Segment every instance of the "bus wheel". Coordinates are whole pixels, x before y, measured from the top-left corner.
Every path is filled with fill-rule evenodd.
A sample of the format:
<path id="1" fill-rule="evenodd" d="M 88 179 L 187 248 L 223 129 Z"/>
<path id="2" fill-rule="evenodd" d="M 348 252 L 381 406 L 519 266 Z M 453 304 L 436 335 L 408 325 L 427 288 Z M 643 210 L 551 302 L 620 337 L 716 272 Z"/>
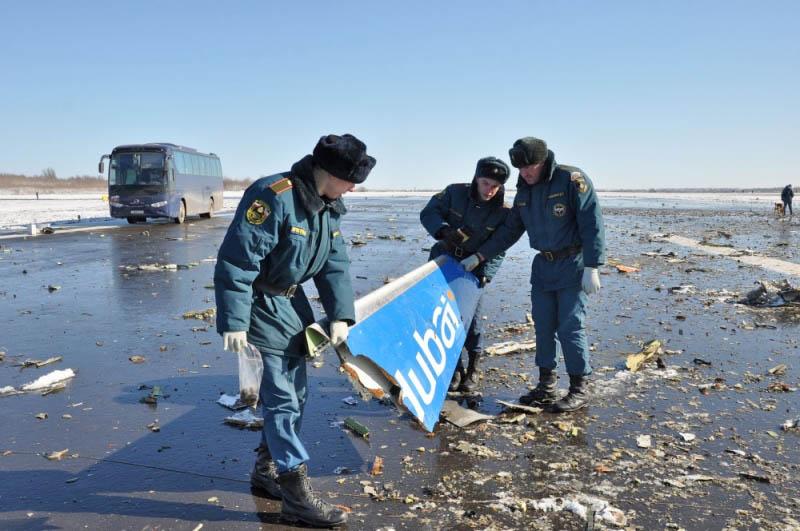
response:
<path id="1" fill-rule="evenodd" d="M 212 218 L 214 213 L 214 203 L 213 198 L 209 203 L 208 212 L 204 213 L 201 213 L 200 216 L 202 218 Z"/>
<path id="2" fill-rule="evenodd" d="M 174 218 L 173 219 L 175 223 L 180 224 L 184 223 L 186 216 L 186 210 L 185 203 L 182 199 L 180 205 L 179 210 L 178 217 Z"/>
<path id="3" fill-rule="evenodd" d="M 128 223 L 131 224 L 141 223 L 146 221 L 146 218 L 138 217 L 128 217 L 126 218 Z"/>

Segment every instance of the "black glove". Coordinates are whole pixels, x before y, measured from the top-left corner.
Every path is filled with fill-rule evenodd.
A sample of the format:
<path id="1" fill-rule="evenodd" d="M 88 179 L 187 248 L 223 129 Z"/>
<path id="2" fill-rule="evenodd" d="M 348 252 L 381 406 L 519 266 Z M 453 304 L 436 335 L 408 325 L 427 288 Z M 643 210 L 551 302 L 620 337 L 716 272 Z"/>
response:
<path id="1" fill-rule="evenodd" d="M 453 233 L 456 233 L 456 229 L 448 225 L 443 225 L 434 235 L 435 240 L 446 240 L 451 237 Z"/>
<path id="2" fill-rule="evenodd" d="M 449 254 L 453 254 L 457 245 L 457 242 L 460 238 L 457 230 L 447 225 L 446 225 L 437 231 L 436 237 L 442 244 L 444 250 Z"/>

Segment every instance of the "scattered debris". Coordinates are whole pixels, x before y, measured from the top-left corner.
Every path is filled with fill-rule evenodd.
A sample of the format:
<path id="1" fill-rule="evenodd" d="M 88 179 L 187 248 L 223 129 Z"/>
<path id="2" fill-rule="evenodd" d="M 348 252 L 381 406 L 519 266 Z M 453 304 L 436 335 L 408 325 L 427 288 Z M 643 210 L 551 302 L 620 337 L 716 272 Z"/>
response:
<path id="1" fill-rule="evenodd" d="M 49 460 L 54 460 L 59 461 L 64 458 L 64 457 L 67 453 L 69 450 L 67 449 L 66 449 L 58 451 L 54 451 L 50 453 L 45 455 L 45 457 Z"/>
<path id="2" fill-rule="evenodd" d="M 120 265 L 119 269 L 126 272 L 141 271 L 151 272 L 158 271 L 177 271 L 180 267 L 176 264 L 171 263 L 167 264 L 153 263 L 151 264 L 129 265 Z"/>
<path id="3" fill-rule="evenodd" d="M 789 305 L 797 305 L 800 301 L 800 291 L 789 284 L 788 280 L 785 279 L 780 281 L 771 281 L 763 280 L 757 282 L 758 287 L 750 291 L 742 298 L 736 301 L 740 304 L 759 307 L 775 307 Z"/>
<path id="4" fill-rule="evenodd" d="M 241 428 L 244 428 L 254 430 L 260 430 L 263 426 L 263 418 L 255 415 L 252 408 L 247 407 L 247 408 L 237 412 L 233 415 L 224 418 L 224 423 Z"/>
<path id="5" fill-rule="evenodd" d="M 780 364 L 768 370 L 768 374 L 775 376 L 781 376 L 785 374 L 788 367 L 784 364 Z"/>
<path id="6" fill-rule="evenodd" d="M 613 266 L 617 269 L 618 273 L 631 273 L 640 272 L 640 268 L 625 265 L 621 264 L 617 264 Z"/>
<path id="7" fill-rule="evenodd" d="M 495 344 L 485 348 L 484 350 L 488 355 L 493 356 L 507 355 L 512 353 L 532 351 L 536 349 L 536 344 L 535 340 L 529 340 L 520 342 L 512 341 L 508 341 Z"/>
<path id="8" fill-rule="evenodd" d="M 351 396 L 348 396 L 344 398 L 343 397 L 342 402 L 350 406 L 354 406 L 358 405 L 358 401 L 355 397 Z"/>
<path id="9" fill-rule="evenodd" d="M 369 430 L 367 427 L 351 417 L 347 417 L 344 421 L 343 425 L 357 435 L 365 439 L 369 439 Z"/>
<path id="10" fill-rule="evenodd" d="M 382 475 L 383 471 L 384 462 L 382 457 L 376 455 L 371 466 L 370 471 L 370 475 L 375 476 Z"/>
<path id="11" fill-rule="evenodd" d="M 48 285 L 47 287 L 48 291 L 52 293 L 61 289 L 61 286 L 57 285 Z"/>
<path id="12" fill-rule="evenodd" d="M 658 340 L 652 340 L 647 342 L 638 353 L 628 355 L 626 362 L 626 366 L 629 371 L 634 372 L 638 371 L 644 364 L 658 354 L 661 348 L 661 342 Z"/>
<path id="13" fill-rule="evenodd" d="M 231 410 L 236 411 L 244 409 L 250 406 L 248 403 L 243 403 L 240 399 L 239 395 L 232 395 L 222 394 L 217 401 L 217 403 Z"/>
<path id="14" fill-rule="evenodd" d="M 140 398 L 140 402 L 151 405 L 157 405 L 158 398 L 163 396 L 161 390 L 160 386 L 153 386 L 149 393 L 144 397 Z"/>
<path id="15" fill-rule="evenodd" d="M 636 437 L 637 445 L 640 448 L 651 448 L 652 443 L 650 435 L 640 435 Z"/>
<path id="16" fill-rule="evenodd" d="M 479 421 L 495 419 L 495 416 L 483 414 L 473 410 L 462 407 L 455 400 L 445 400 L 441 412 L 442 417 L 449 422 L 460 428 L 463 428 Z"/>
<path id="17" fill-rule="evenodd" d="M 627 523 L 627 518 L 621 510 L 611 505 L 606 501 L 600 498 L 583 494 L 573 496 L 556 498 L 552 497 L 529 501 L 532 509 L 546 512 L 551 511 L 570 511 L 586 521 L 599 521 L 617 527 L 625 527 Z"/>
<path id="18" fill-rule="evenodd" d="M 54 356 L 56 357 L 51 357 L 43 361 L 39 360 L 25 360 L 22 364 L 22 368 L 34 367 L 39 368 L 54 363 L 64 360 L 62 356 Z"/>
<path id="19" fill-rule="evenodd" d="M 0 387 L 0 396 L 9 396 L 22 393 L 23 392 L 19 391 L 12 386 L 3 386 L 5 387 Z"/>
<path id="20" fill-rule="evenodd" d="M 182 315 L 183 319 L 189 319 L 206 320 L 210 321 L 214 319 L 216 315 L 216 309 L 217 308 L 213 307 L 205 310 L 187 311 Z"/>
<path id="21" fill-rule="evenodd" d="M 544 409 L 537 407 L 524 405 L 505 401 L 501 400 L 497 400 L 497 402 L 505 407 L 506 409 L 522 411 L 526 413 L 533 414 L 537 414 L 541 413 Z"/>
<path id="22" fill-rule="evenodd" d="M 140 364 L 146 362 L 146 358 L 140 355 L 133 355 L 128 358 L 132 363 L 136 364 Z"/>
<path id="23" fill-rule="evenodd" d="M 67 369 L 54 371 L 42 376 L 34 381 L 23 385 L 21 389 L 24 391 L 34 391 L 45 390 L 54 386 L 59 383 L 74 377 L 77 374 L 70 368 Z"/>
<path id="24" fill-rule="evenodd" d="M 497 459 L 502 458 L 504 454 L 493 450 L 484 445 L 479 445 L 464 440 L 460 440 L 456 443 L 449 443 L 449 446 L 457 451 L 464 453 L 481 457 Z"/>

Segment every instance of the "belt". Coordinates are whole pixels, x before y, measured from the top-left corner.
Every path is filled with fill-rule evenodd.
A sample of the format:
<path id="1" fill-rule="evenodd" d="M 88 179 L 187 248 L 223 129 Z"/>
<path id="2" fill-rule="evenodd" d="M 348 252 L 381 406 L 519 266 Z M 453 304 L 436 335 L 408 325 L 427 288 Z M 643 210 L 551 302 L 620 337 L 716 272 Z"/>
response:
<path id="1" fill-rule="evenodd" d="M 555 260 L 566 258 L 577 254 L 581 251 L 582 247 L 580 244 L 569 246 L 558 250 L 552 251 L 538 251 L 546 260 L 551 262 Z"/>
<path id="2" fill-rule="evenodd" d="M 293 284 L 284 289 L 271 285 L 260 279 L 257 279 L 254 283 L 254 287 L 259 291 L 274 296 L 284 296 L 290 298 L 294 296 L 298 286 L 297 284 Z"/>

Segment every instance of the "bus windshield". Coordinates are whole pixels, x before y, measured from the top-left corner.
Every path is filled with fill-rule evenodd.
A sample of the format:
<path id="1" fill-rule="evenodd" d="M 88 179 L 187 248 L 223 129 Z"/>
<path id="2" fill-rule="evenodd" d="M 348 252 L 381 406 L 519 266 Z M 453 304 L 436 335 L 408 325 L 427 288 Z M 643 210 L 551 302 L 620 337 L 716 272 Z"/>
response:
<path id="1" fill-rule="evenodd" d="M 158 152 L 120 152 L 112 155 L 110 167 L 109 180 L 109 185 L 165 185 L 165 173 L 164 169 L 165 159 L 164 153 Z"/>

